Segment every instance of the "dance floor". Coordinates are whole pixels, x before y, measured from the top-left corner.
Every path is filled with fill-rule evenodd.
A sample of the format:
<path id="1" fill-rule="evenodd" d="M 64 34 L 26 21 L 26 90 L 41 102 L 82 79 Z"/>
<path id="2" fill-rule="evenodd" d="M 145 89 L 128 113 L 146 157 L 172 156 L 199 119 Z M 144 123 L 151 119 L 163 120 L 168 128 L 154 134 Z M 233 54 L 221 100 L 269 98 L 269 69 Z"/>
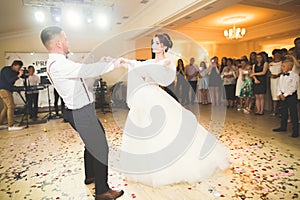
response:
<path id="1" fill-rule="evenodd" d="M 227 111 L 223 130 L 219 137 L 220 142 L 229 148 L 231 164 L 230 168 L 225 171 L 216 174 L 205 181 L 192 184 L 183 183 L 154 188 L 141 184 L 126 181 L 122 174 L 111 169 L 109 171 L 109 183 L 112 188 L 125 190 L 124 196 L 119 200 L 170 200 L 247 199 L 273 199 L 298 199 L 300 194 L 300 138 L 289 138 L 290 132 L 282 133 L 272 133 L 272 128 L 278 127 L 280 119 L 268 114 L 262 116 L 248 115 L 231 109 Z M 13 199 L 13 200 L 28 199 L 35 200 L 39 199 L 48 200 L 56 199 L 75 200 L 93 199 L 94 189 L 94 183 L 88 186 L 84 185 L 83 144 L 77 133 L 67 123 L 63 123 L 61 119 L 47 121 L 47 124 L 32 125 L 27 129 L 21 131 L 11 132 L 0 130 L 0 200 Z M 125 119 L 126 110 L 115 110 L 114 115 L 110 113 L 103 114 L 98 110 L 98 115 L 106 130 L 108 140 L 112 148 L 118 148 L 121 142 L 122 130 L 116 125 L 115 116 L 121 121 Z M 200 105 L 200 113 L 197 117 L 202 125 L 207 128 L 210 122 L 211 116 L 210 106 Z M 287 130 L 291 130 L 290 123 Z"/>

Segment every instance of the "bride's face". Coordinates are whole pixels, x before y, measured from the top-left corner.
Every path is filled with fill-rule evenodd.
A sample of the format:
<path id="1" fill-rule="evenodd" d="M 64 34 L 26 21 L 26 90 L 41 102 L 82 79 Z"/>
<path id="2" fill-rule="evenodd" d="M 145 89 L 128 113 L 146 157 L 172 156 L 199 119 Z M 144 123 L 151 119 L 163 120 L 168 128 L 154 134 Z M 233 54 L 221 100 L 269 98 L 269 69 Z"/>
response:
<path id="1" fill-rule="evenodd" d="M 155 53 L 164 52 L 164 47 L 162 43 L 160 42 L 158 37 L 154 37 L 152 41 L 152 52 Z"/>

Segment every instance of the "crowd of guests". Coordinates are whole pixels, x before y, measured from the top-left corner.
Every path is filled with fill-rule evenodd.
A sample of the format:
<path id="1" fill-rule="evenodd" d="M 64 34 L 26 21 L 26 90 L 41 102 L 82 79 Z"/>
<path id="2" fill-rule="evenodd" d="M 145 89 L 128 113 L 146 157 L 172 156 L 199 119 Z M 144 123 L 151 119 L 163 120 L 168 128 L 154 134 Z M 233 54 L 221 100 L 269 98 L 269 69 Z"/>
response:
<path id="1" fill-rule="evenodd" d="M 214 105 L 219 105 L 226 100 L 228 108 L 234 108 L 248 114 L 252 112 L 256 115 L 264 115 L 265 105 L 265 94 L 270 90 L 272 101 L 272 115 L 279 115 L 279 101 L 278 88 L 279 78 L 283 73 L 282 64 L 284 60 L 288 59 L 293 62 L 293 66 L 291 70 L 300 76 L 300 38 L 297 38 L 293 41 L 295 46 L 289 49 L 273 49 L 271 57 L 265 52 L 251 52 L 249 57 L 243 56 L 239 59 L 235 59 L 223 57 L 219 64 L 219 58 L 215 56 L 211 58 L 210 63 L 200 62 L 199 68 L 195 63 L 195 59 L 191 57 L 189 64 L 184 67 L 183 59 L 179 59 L 177 65 L 177 81 L 174 91 L 182 104 L 196 103 L 195 99 L 195 95 L 199 89 L 200 96 L 199 103 L 206 105 L 209 101 Z M 298 97 L 298 101 L 300 98 L 300 89 L 298 83 Z"/>

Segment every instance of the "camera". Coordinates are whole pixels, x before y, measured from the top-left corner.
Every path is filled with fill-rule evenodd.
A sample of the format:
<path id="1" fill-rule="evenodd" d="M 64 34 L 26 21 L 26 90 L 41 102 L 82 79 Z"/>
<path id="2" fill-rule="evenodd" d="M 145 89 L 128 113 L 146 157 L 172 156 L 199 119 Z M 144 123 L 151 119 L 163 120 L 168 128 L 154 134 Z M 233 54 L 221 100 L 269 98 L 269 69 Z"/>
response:
<path id="1" fill-rule="evenodd" d="M 29 78 L 28 77 L 27 73 L 28 74 L 29 73 L 27 69 L 24 67 L 23 69 L 23 73 L 21 77 L 23 79 Z"/>

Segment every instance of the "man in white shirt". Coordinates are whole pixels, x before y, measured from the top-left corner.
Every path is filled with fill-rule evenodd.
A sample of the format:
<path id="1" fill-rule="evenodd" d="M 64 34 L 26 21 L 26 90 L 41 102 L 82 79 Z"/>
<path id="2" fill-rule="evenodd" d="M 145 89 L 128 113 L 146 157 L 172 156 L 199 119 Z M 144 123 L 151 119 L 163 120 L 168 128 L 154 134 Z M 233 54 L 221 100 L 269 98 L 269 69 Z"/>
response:
<path id="1" fill-rule="evenodd" d="M 190 64 L 186 66 L 186 76 L 190 85 L 192 88 L 191 102 L 192 104 L 195 103 L 195 98 L 197 82 L 198 76 L 200 71 L 197 65 L 194 64 L 195 60 L 196 59 L 192 58 L 190 60 Z M 187 90 L 188 96 L 189 94 L 190 88 L 188 88 L 188 92 Z"/>
<path id="2" fill-rule="evenodd" d="M 37 118 L 38 108 L 38 99 L 39 91 L 37 90 L 33 91 L 27 91 L 27 98 L 29 110 L 30 118 L 33 118 L 34 120 Z M 35 86 L 40 84 L 40 80 L 39 76 L 35 75 L 35 70 L 34 66 L 30 65 L 29 67 L 28 65 L 28 71 L 27 86 Z"/>
<path id="3" fill-rule="evenodd" d="M 76 63 L 66 58 L 66 57 L 69 52 L 69 45 L 65 33 L 60 27 L 52 26 L 44 29 L 41 33 L 41 39 L 44 45 L 48 49 L 49 57 L 47 63 L 47 73 L 50 81 L 54 86 L 58 93 L 63 99 L 67 108 L 66 115 L 67 120 L 71 125 L 80 135 L 85 144 L 84 160 L 85 164 L 85 176 L 86 174 L 85 184 L 89 184 L 95 181 L 96 200 L 103 199 L 115 199 L 123 195 L 124 191 L 118 191 L 110 189 L 107 183 L 108 146 L 103 127 L 96 115 L 95 111 L 93 94 L 88 90 L 88 86 L 85 82 L 85 78 L 89 78 L 98 76 L 108 72 L 114 69 L 114 65 L 106 60 L 102 58 L 103 61 L 91 64 L 86 64 Z"/>

